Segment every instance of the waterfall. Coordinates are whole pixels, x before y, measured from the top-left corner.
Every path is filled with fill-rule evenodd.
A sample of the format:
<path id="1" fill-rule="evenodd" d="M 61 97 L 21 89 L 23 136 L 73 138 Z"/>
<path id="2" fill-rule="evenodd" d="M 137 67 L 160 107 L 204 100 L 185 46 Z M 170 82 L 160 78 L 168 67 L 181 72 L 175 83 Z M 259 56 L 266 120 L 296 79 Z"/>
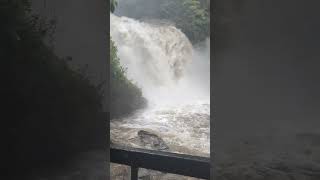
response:
<path id="1" fill-rule="evenodd" d="M 165 23 L 147 23 L 125 17 L 121 17 L 111 14 L 111 26 L 110 33 L 118 48 L 118 55 L 122 64 L 127 70 L 127 77 L 132 80 L 140 87 L 141 87 L 145 97 L 150 101 L 161 94 L 166 95 L 174 90 L 183 78 L 185 76 L 187 65 L 191 63 L 194 54 L 194 50 L 192 45 L 186 36 L 178 29 L 172 25 Z"/>
<path id="2" fill-rule="evenodd" d="M 203 155 L 209 155 L 210 139 L 210 43 L 209 38 L 201 44 L 197 45 L 192 45 L 186 35 L 170 23 L 157 20 L 141 21 L 126 17 L 119 17 L 110 13 L 110 28 L 111 37 L 117 47 L 121 65 L 127 69 L 127 77 L 135 83 L 141 88 L 143 95 L 148 101 L 148 107 L 131 116 L 117 120 L 111 122 L 111 138 L 113 142 L 118 143 L 129 144 L 133 146 L 139 146 L 135 140 L 138 130 L 145 130 L 153 132 L 163 138 L 173 152 Z"/>

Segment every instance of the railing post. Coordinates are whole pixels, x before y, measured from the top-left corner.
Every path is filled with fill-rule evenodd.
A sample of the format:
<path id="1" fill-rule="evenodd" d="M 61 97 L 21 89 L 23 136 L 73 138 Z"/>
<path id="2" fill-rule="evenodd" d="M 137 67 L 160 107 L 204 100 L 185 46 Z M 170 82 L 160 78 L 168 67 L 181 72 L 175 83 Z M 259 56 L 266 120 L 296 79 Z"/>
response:
<path id="1" fill-rule="evenodd" d="M 138 180 L 138 167 L 131 166 L 131 180 Z"/>

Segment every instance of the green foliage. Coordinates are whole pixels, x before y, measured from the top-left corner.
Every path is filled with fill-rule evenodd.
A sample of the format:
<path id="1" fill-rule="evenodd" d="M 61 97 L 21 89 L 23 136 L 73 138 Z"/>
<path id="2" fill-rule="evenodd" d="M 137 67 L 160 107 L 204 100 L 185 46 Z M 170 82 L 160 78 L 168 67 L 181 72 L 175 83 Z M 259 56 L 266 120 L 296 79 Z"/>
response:
<path id="1" fill-rule="evenodd" d="M 117 1 L 115 0 L 110 0 L 110 11 L 113 12 L 114 12 L 115 9 L 117 5 Z"/>
<path id="2" fill-rule="evenodd" d="M 161 18 L 169 19 L 176 23 L 177 28 L 181 29 L 193 43 L 196 43 L 202 41 L 209 36 L 210 31 L 209 26 L 210 28 L 210 19 L 208 11 L 202 7 L 200 1 L 196 0 L 177 0 L 173 1 L 169 0 L 164 0 L 164 2 L 161 6 Z"/>
<path id="3" fill-rule="evenodd" d="M 112 119 L 126 115 L 133 112 L 135 110 L 144 106 L 146 102 L 142 95 L 141 89 L 140 89 L 134 84 L 131 81 L 127 79 L 126 74 L 126 69 L 123 68 L 120 63 L 120 60 L 117 55 L 117 49 L 113 41 L 110 38 L 110 92 L 111 90 L 110 97 L 110 116 Z M 111 12 L 114 11 L 117 4 L 117 0 L 110 0 Z"/>
<path id="4" fill-rule="evenodd" d="M 105 129 L 105 124 L 99 119 L 102 110 L 101 101 L 102 98 L 98 88 L 91 84 L 87 78 L 80 72 L 70 69 L 65 59 L 57 57 L 53 52 L 42 40 L 52 32 L 52 26 L 54 23 L 46 21 L 29 13 L 29 1 L 8 1 L 0 4 L 0 22 L 1 26 L 0 31 L 0 53 L 2 78 L 3 86 L 1 96 L 1 102 L 4 108 L 5 114 L 2 114 L 2 119 L 7 125 L 2 124 L 3 131 L 6 135 L 8 141 L 3 144 L 10 144 L 10 152 L 7 152 L 9 162 L 15 167 L 18 163 L 20 168 L 32 167 L 35 163 L 44 162 L 48 162 L 62 158 L 68 154 L 78 152 L 84 150 L 95 143 L 99 144 L 97 137 L 105 138 L 103 134 L 97 135 L 99 128 Z"/>
<path id="5" fill-rule="evenodd" d="M 113 41 L 110 38 L 110 67 L 111 65 L 110 72 L 110 88 L 111 92 L 110 101 L 110 112 L 111 118 L 113 118 L 121 116 L 126 115 L 141 107 L 145 104 L 145 100 L 142 96 L 141 90 L 126 77 L 126 70 L 120 64 L 120 60 L 117 55 L 117 49 Z"/>

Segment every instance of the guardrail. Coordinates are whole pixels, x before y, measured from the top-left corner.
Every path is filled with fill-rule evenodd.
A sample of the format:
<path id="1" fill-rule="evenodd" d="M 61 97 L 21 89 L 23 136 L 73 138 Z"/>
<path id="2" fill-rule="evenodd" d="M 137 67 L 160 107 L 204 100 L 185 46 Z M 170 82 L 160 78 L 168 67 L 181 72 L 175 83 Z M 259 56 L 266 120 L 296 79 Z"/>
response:
<path id="1" fill-rule="evenodd" d="M 210 179 L 210 159 L 205 157 L 201 157 L 182 154 L 151 150 L 136 148 L 122 146 L 116 145 L 111 145 L 110 150 L 110 162 L 114 163 L 126 165 L 131 167 L 131 180 L 138 180 L 138 169 L 142 168 L 164 172 L 198 178 L 205 179 Z"/>

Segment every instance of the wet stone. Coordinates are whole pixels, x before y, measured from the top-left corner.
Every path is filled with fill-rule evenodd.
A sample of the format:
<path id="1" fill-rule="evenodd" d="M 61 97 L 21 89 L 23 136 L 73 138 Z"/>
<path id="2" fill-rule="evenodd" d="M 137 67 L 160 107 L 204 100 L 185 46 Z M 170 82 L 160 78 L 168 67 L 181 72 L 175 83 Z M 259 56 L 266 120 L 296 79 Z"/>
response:
<path id="1" fill-rule="evenodd" d="M 155 134 L 144 130 L 141 130 L 137 132 L 141 144 L 145 147 L 148 148 L 155 150 L 168 150 L 169 148 L 167 144 L 166 144 L 162 138 Z"/>

